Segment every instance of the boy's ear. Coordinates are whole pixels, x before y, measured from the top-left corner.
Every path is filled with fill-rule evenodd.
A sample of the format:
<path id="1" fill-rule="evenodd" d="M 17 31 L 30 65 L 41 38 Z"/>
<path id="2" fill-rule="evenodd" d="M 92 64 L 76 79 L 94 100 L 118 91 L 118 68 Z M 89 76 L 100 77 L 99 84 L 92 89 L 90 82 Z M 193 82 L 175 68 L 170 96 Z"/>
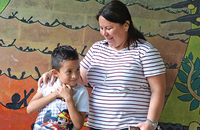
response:
<path id="1" fill-rule="evenodd" d="M 57 77 L 58 77 L 58 71 L 54 69 L 51 69 L 52 74 Z"/>

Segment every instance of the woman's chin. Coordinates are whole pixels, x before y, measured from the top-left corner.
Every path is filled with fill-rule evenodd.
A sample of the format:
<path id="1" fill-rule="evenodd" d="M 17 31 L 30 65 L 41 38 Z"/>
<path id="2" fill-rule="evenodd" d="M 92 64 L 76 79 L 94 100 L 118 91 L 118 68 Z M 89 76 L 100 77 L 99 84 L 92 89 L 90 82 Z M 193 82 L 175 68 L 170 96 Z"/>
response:
<path id="1" fill-rule="evenodd" d="M 109 42 L 108 41 L 109 46 L 113 48 L 115 47 L 113 43 Z"/>

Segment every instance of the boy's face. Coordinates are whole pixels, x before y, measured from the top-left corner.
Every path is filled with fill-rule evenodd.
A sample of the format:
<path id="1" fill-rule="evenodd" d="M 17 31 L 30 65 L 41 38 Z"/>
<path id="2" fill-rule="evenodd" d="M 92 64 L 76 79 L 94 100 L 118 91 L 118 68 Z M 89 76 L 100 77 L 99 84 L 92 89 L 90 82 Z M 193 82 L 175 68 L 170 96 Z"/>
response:
<path id="1" fill-rule="evenodd" d="M 60 72 L 57 72 L 57 76 L 61 81 L 62 82 L 65 84 L 70 85 L 72 87 L 76 86 L 76 85 L 78 81 L 78 79 L 80 75 L 80 71 L 79 60 L 64 60 L 62 63 L 62 67 L 60 68 Z"/>

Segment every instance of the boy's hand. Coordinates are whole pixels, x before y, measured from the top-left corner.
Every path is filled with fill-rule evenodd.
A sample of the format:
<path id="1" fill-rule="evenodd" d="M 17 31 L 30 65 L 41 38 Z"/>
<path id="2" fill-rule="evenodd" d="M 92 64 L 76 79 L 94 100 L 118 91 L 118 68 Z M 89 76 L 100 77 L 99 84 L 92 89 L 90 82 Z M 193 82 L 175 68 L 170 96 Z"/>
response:
<path id="1" fill-rule="evenodd" d="M 58 88 L 57 91 L 61 97 L 62 97 L 66 100 L 64 101 L 68 101 L 73 100 L 72 96 L 72 92 L 73 90 L 70 85 L 66 85 L 62 83 L 61 84 Z"/>

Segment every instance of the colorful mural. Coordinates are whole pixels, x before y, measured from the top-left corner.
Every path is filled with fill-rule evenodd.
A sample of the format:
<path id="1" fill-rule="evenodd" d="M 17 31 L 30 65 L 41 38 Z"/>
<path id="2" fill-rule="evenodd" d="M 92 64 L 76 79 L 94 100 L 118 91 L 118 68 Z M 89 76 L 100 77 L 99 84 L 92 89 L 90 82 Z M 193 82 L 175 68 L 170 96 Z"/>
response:
<path id="1" fill-rule="evenodd" d="M 42 74 L 50 69 L 50 55 L 55 46 L 67 44 L 73 46 L 78 51 L 81 60 L 94 42 L 104 39 L 99 32 L 99 26 L 95 16 L 99 9 L 110 0 L 0 0 L 0 65 L 0 120 L 1 124 L 0 129 L 30 129 L 36 118 L 37 113 L 31 114 L 26 114 L 26 106 L 37 90 L 37 81 Z M 159 121 L 159 125 L 165 130 L 191 130 L 200 129 L 200 125 L 198 120 L 199 116 L 200 86 L 200 62 L 199 58 L 200 52 L 200 27 L 200 1 L 198 0 L 133 0 L 120 0 L 126 4 L 131 14 L 134 25 L 142 32 L 149 42 L 159 50 L 166 66 L 166 78 L 167 82 L 166 103 Z M 82 130 L 88 130 L 86 125 L 87 116 Z M 88 83 L 87 89 L 89 93 L 93 90 Z"/>

